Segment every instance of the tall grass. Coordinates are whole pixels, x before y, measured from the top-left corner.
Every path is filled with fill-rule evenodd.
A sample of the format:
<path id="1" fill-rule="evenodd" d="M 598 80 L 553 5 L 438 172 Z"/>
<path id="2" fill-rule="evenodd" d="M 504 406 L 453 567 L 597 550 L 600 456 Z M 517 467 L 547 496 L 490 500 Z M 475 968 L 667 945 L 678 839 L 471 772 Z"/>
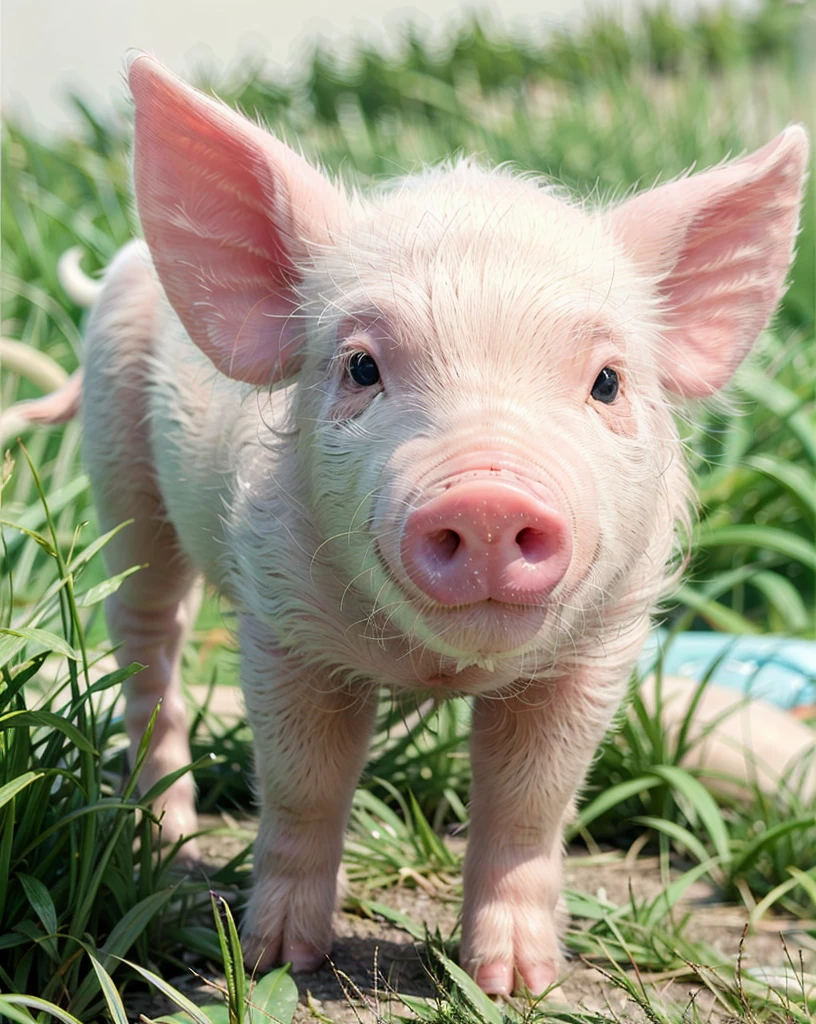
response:
<path id="1" fill-rule="evenodd" d="M 0 636 L 0 879 L 0 984 L 12 991 L 28 991 L 63 1004 L 68 997 L 75 1013 L 92 1010 L 100 994 L 86 957 L 93 955 L 112 972 L 117 958 L 133 950 L 146 961 L 155 946 L 161 917 L 171 903 L 177 915 L 186 887 L 169 883 L 166 873 L 176 851 L 153 859 L 151 829 L 156 819 L 134 795 L 152 729 L 148 728 L 134 766 L 119 794 L 112 768 L 121 749 L 121 723 L 114 719 L 112 702 L 104 709 L 104 695 L 139 669 L 139 665 L 110 673 L 91 684 L 89 675 L 92 659 L 86 644 L 82 610 L 93 609 L 122 582 L 119 577 L 88 586 L 86 570 L 108 537 L 81 542 L 79 528 L 68 546 L 61 540 L 36 471 L 29 464 L 45 527 L 16 527 L 3 526 L 5 556 L 19 537 L 37 545 L 50 567 L 50 581 L 36 599 L 14 615 L 14 574 L 5 575 L 7 599 Z M 45 662 L 62 664 L 52 684 L 43 685 Z"/>

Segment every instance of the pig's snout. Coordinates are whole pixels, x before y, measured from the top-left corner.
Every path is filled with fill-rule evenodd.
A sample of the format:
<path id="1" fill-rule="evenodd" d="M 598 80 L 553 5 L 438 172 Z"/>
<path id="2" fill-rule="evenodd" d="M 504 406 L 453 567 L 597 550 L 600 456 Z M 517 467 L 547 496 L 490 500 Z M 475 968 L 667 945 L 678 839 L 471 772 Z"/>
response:
<path id="1" fill-rule="evenodd" d="M 407 516 L 401 547 L 402 563 L 412 582 L 436 602 L 445 606 L 468 605 L 491 599 L 511 604 L 530 604 L 546 598 L 566 573 L 570 560 L 572 547 L 570 525 L 554 500 L 533 493 L 517 483 L 486 477 L 451 484 L 443 493 L 429 500 Z"/>

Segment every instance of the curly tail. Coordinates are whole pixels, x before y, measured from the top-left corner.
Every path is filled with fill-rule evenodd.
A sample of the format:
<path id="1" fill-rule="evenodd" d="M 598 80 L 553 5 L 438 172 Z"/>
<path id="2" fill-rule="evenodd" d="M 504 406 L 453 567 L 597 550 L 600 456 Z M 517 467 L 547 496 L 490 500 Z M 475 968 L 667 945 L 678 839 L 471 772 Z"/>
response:
<path id="1" fill-rule="evenodd" d="M 81 267 L 81 262 L 83 251 L 81 247 L 75 246 L 65 251 L 59 258 L 56 269 L 58 279 L 67 296 L 77 305 L 83 307 L 91 307 L 98 299 L 103 287 L 102 283 L 91 278 L 85 274 Z"/>

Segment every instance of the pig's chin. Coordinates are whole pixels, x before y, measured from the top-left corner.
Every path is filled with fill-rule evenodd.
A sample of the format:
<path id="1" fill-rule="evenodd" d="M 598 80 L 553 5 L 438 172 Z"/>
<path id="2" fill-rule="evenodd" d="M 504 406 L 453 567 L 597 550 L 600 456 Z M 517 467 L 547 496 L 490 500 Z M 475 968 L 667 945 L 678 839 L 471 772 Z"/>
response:
<path id="1" fill-rule="evenodd" d="M 492 601 L 458 608 L 403 606 L 402 613 L 392 617 L 392 625 L 402 627 L 410 655 L 404 663 L 411 678 L 400 680 L 410 686 L 443 688 L 452 692 L 475 693 L 502 688 L 521 676 L 533 674 L 552 659 L 548 641 L 549 632 L 547 608 L 511 605 Z"/>
<path id="2" fill-rule="evenodd" d="M 470 657 L 473 663 L 510 654 L 520 654 L 538 641 L 548 619 L 548 612 L 545 607 L 516 605 L 487 600 L 476 604 L 459 608 L 426 607 L 421 610 L 413 632 L 425 634 L 421 638 L 439 653 L 448 653 L 462 661 Z"/>
<path id="3" fill-rule="evenodd" d="M 399 681 L 403 684 L 446 688 L 451 691 L 474 693 L 501 688 L 523 675 L 531 675 L 552 661 L 558 613 L 555 602 L 523 605 L 489 599 L 468 605 L 444 606 L 411 592 L 412 587 L 396 577 L 382 559 L 383 577 L 374 581 L 377 594 L 387 609 L 387 632 L 401 634 L 409 653 L 402 663 L 408 671 Z"/>
<path id="4" fill-rule="evenodd" d="M 397 688 L 433 692 L 437 697 L 472 696 L 506 693 L 516 684 L 524 685 L 531 679 L 548 676 L 555 665 L 558 642 L 557 632 L 550 621 L 556 614 L 548 608 L 507 604 L 491 601 L 460 608 L 423 607 L 421 612 L 413 602 L 407 600 L 389 614 L 387 631 L 401 648 L 401 655 L 383 676 L 384 681 Z M 394 637 L 395 629 L 401 636 Z"/>
<path id="5" fill-rule="evenodd" d="M 475 694 L 501 689 L 520 677 L 532 675 L 552 659 L 547 650 L 547 610 L 539 608 L 506 605 L 498 602 L 487 601 L 480 604 L 458 609 L 426 609 L 414 623 L 412 642 L 414 652 L 411 660 L 415 674 L 414 685 L 453 692 Z"/>

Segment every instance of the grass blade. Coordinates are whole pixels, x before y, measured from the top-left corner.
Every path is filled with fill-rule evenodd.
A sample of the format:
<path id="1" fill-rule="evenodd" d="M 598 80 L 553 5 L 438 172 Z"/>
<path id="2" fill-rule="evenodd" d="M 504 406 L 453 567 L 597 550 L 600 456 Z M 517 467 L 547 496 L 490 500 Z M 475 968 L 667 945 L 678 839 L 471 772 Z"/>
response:
<path id="1" fill-rule="evenodd" d="M 149 970 L 134 962 L 125 959 L 121 960 L 134 970 L 182 1010 L 191 1017 L 195 1024 L 211 1024 L 210 1018 L 198 1007 L 172 986 L 159 976 Z"/>
<path id="2" fill-rule="evenodd" d="M 727 864 L 731 857 L 731 851 L 728 830 L 720 810 L 710 793 L 696 778 L 683 769 L 676 766 L 665 765 L 652 768 L 655 774 L 666 781 L 676 792 L 682 794 L 690 806 L 699 817 L 707 832 L 722 863 Z"/>
<path id="3" fill-rule="evenodd" d="M 479 1016 L 480 1020 L 486 1024 L 504 1024 L 502 1013 L 498 1007 L 463 969 L 434 947 L 434 956 L 442 966 L 456 987 Z"/>
<path id="4" fill-rule="evenodd" d="M 25 773 L 10 781 L 0 788 L 0 809 L 19 793 L 38 779 L 42 778 L 45 773 L 32 771 Z"/>
<path id="5" fill-rule="evenodd" d="M 5 1014 L 17 1007 L 25 1007 L 47 1013 L 66 1024 L 84 1024 L 71 1014 L 43 998 L 35 996 L 6 994 L 0 996 L 0 1008 Z M 18 1017 L 17 1019 L 27 1020 L 27 1018 Z"/>
<path id="6" fill-rule="evenodd" d="M 102 993 L 105 999 L 108 1011 L 114 1024 L 129 1024 L 127 1014 L 119 994 L 110 976 L 93 955 L 89 954 L 93 969 L 99 982 Z"/>

